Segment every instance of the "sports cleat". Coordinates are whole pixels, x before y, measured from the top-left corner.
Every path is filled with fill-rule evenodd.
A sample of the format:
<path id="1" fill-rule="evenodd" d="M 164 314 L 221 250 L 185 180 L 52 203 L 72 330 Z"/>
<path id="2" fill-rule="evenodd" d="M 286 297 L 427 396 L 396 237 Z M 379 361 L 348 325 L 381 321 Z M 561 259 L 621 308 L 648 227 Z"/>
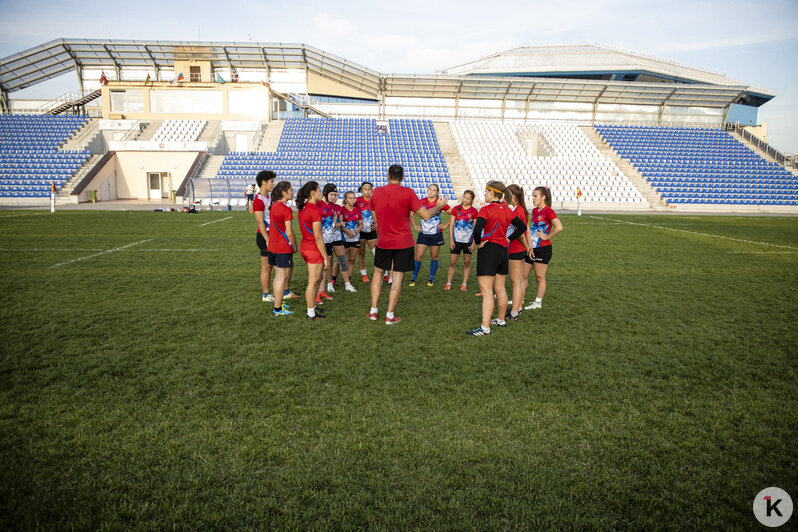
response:
<path id="1" fill-rule="evenodd" d="M 467 335 L 474 336 L 481 336 L 486 335 L 491 333 L 491 330 L 485 331 L 481 326 L 466 332 Z"/>
<path id="2" fill-rule="evenodd" d="M 362 281 L 365 283 L 369 283 L 370 281 L 368 275 L 363 275 L 362 277 Z"/>
<path id="3" fill-rule="evenodd" d="M 482 295 L 481 291 L 478 292 L 474 294 L 474 295 L 478 297 L 482 297 Z"/>
<path id="4" fill-rule="evenodd" d="M 370 313 L 369 312 L 368 317 L 371 321 L 377 321 L 378 319 L 378 314 L 376 313 Z"/>
<path id="5" fill-rule="evenodd" d="M 460 290 L 464 292 L 467 291 L 467 286 L 465 283 L 460 285 Z"/>
<path id="6" fill-rule="evenodd" d="M 394 318 L 387 318 L 386 316 L 385 323 L 387 325 L 392 325 L 401 322 L 402 320 L 400 317 L 396 316 L 392 317 Z"/>
<path id="7" fill-rule="evenodd" d="M 319 296 L 317 296 L 315 300 L 315 304 L 318 305 L 323 305 L 323 302 Z"/>
<path id="8" fill-rule="evenodd" d="M 429 287 L 433 287 L 434 285 L 434 284 L 432 280 L 429 280 L 426 285 Z"/>
<path id="9" fill-rule="evenodd" d="M 282 308 L 286 310 L 289 310 L 290 308 L 291 307 L 287 304 L 283 302 L 282 304 Z"/>
<path id="10" fill-rule="evenodd" d="M 514 322 L 518 322 L 519 320 L 520 312 L 518 316 L 513 317 L 511 314 L 506 317 L 506 320 Z"/>
<path id="11" fill-rule="evenodd" d="M 316 313 L 325 314 L 325 309 L 316 307 L 314 307 Z"/>
<path id="12" fill-rule="evenodd" d="M 510 307 L 512 307 L 513 303 L 513 300 L 508 300 L 507 306 Z"/>
<path id="13" fill-rule="evenodd" d="M 385 282 L 389 282 L 390 280 L 390 275 L 387 274 L 387 272 L 384 276 L 384 280 Z"/>
<path id="14" fill-rule="evenodd" d="M 262 295 L 262 301 L 267 302 L 274 302 L 274 297 L 272 293 L 270 292 Z"/>
<path id="15" fill-rule="evenodd" d="M 293 314 L 293 312 L 288 310 L 284 308 L 283 308 L 278 311 L 273 309 L 273 316 L 285 316 Z"/>
<path id="16" fill-rule="evenodd" d="M 286 289 L 283 296 L 284 299 L 294 299 L 298 297 L 297 295 L 292 292 L 288 289 Z"/>
<path id="17" fill-rule="evenodd" d="M 410 287 L 414 287 L 416 285 L 416 281 L 412 280 L 409 284 Z"/>
<path id="18" fill-rule="evenodd" d="M 309 320 L 316 320 L 325 319 L 325 316 L 317 313 L 315 316 L 311 317 L 312 316 L 307 316 L 305 317 Z"/>
<path id="19" fill-rule="evenodd" d="M 317 295 L 317 299 L 321 298 L 322 299 L 333 300 L 333 297 L 326 293 L 327 292 L 322 291 Z"/>
<path id="20" fill-rule="evenodd" d="M 538 309 L 542 308 L 542 302 L 533 301 L 530 305 L 525 306 L 524 309 L 529 310 Z"/>
<path id="21" fill-rule="evenodd" d="M 502 327 L 506 327 L 506 321 L 504 320 L 500 320 L 497 318 L 495 318 L 490 321 L 491 326 L 492 325 Z"/>
<path id="22" fill-rule="evenodd" d="M 353 285 L 349 284 L 350 285 L 345 286 L 345 290 L 349 292 L 356 293 L 357 291 L 355 287 Z"/>
<path id="23" fill-rule="evenodd" d="M 327 286 L 327 291 L 330 292 L 335 292 L 335 289 L 333 284 L 332 283 L 328 283 Z"/>
<path id="24" fill-rule="evenodd" d="M 443 290 L 448 291 L 451 289 L 451 283 L 446 283 Z"/>

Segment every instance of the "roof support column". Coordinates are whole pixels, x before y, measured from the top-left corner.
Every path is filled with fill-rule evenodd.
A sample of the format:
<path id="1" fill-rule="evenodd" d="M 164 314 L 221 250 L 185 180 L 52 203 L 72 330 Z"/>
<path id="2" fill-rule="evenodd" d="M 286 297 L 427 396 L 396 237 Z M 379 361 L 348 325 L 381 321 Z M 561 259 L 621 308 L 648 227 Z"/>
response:
<path id="1" fill-rule="evenodd" d="M 107 45 L 103 44 L 103 47 L 105 51 L 114 64 L 114 69 L 117 81 L 121 80 L 120 68 L 119 64 L 110 51 Z"/>
<path id="2" fill-rule="evenodd" d="M 159 81 L 160 79 L 160 71 L 156 61 L 153 56 L 149 49 L 149 47 L 145 45 L 144 48 L 152 63 L 154 69 L 155 75 L 155 80 L 153 81 Z"/>
<path id="3" fill-rule="evenodd" d="M 4 112 L 8 112 L 10 110 L 9 108 L 8 91 L 4 89 L 0 89 L 0 111 Z"/>
<path id="4" fill-rule="evenodd" d="M 532 87 L 531 87 L 526 99 L 525 104 L 524 120 L 526 121 L 528 118 L 529 105 L 532 94 L 537 83 L 533 82 Z"/>
<path id="5" fill-rule="evenodd" d="M 507 89 L 505 91 L 502 101 L 502 110 L 501 117 L 502 121 L 504 121 L 506 106 L 506 100 L 512 83 L 508 83 Z"/>
<path id="6" fill-rule="evenodd" d="M 454 119 L 458 121 L 459 115 L 459 101 L 463 83 L 463 82 L 462 78 L 458 83 L 458 84 L 455 95 L 455 100 Z"/>
<path id="7" fill-rule="evenodd" d="M 84 85 L 82 75 L 82 68 L 80 64 L 68 45 L 65 45 L 65 49 L 67 53 L 73 61 L 74 67 L 76 72 L 81 93 L 83 93 L 84 89 Z"/>
<path id="8" fill-rule="evenodd" d="M 601 97 L 607 89 L 609 85 L 607 83 L 602 89 L 595 99 L 593 103 L 592 110 L 592 121 L 595 125 L 596 120 L 597 108 L 598 103 Z"/>
<path id="9" fill-rule="evenodd" d="M 662 102 L 658 113 L 658 117 L 657 124 L 658 126 L 662 124 L 662 118 L 664 113 L 664 109 L 668 101 L 675 93 L 678 89 L 678 87 L 672 90 L 669 94 Z"/>

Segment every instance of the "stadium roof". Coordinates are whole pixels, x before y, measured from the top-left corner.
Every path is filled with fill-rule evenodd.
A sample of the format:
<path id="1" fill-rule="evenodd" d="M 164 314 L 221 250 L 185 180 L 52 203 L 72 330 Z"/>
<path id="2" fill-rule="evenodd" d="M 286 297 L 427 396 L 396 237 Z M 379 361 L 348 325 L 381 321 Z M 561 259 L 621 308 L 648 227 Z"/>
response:
<path id="1" fill-rule="evenodd" d="M 119 77 L 120 70 L 153 71 L 172 70 L 175 60 L 210 61 L 212 69 L 263 70 L 266 77 L 272 69 L 303 69 L 376 98 L 399 97 L 574 102 L 721 107 L 737 102 L 760 105 L 774 96 L 764 91 L 754 89 L 719 75 L 700 71 L 665 62 L 654 73 L 665 74 L 668 68 L 675 72 L 671 77 L 688 79 L 685 73 L 694 72 L 691 83 L 676 83 L 653 77 L 651 82 L 639 77 L 636 82 L 608 79 L 584 79 L 562 76 L 570 72 L 586 72 L 590 62 L 608 71 L 628 70 L 634 65 L 652 66 L 657 61 L 593 46 L 519 48 L 430 75 L 384 74 L 304 44 L 236 42 L 157 41 L 57 39 L 16 54 L 0 59 L 0 88 L 8 94 L 73 71 L 80 77 L 82 71 L 105 69 Z M 532 71 L 550 77 L 530 77 Z M 545 48 L 546 53 L 532 53 Z"/>

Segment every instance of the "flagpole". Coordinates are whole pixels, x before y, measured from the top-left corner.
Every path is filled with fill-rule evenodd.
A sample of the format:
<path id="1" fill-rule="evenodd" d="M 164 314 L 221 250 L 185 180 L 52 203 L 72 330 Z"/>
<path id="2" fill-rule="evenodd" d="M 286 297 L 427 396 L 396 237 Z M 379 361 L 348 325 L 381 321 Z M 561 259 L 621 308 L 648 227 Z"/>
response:
<path id="1" fill-rule="evenodd" d="M 51 213 L 55 213 L 55 186 L 54 182 L 51 183 L 50 200 L 50 211 Z"/>
<path id="2" fill-rule="evenodd" d="M 581 197 L 582 195 L 581 190 L 581 186 L 579 186 L 577 192 L 577 198 L 578 210 L 577 215 L 580 216 L 582 215 L 581 210 Z"/>

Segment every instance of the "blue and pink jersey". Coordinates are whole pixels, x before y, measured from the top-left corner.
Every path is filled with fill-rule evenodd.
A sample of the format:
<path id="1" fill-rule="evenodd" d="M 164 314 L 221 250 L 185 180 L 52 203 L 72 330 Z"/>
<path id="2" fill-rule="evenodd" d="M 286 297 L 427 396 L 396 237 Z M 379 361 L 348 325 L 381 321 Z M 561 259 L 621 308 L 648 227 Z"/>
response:
<path id="1" fill-rule="evenodd" d="M 362 217 L 361 211 L 356 206 L 350 211 L 347 207 L 342 207 L 340 211 L 340 221 L 344 223 L 344 227 L 350 231 L 355 232 Z M 343 230 L 341 232 L 346 242 L 359 242 L 360 238 L 360 234 L 358 233 L 350 237 Z"/>
<path id="2" fill-rule="evenodd" d="M 322 235 L 324 243 L 332 243 L 343 239 L 339 228 L 334 227 L 339 211 L 340 206 L 334 203 L 326 203 L 322 201 L 317 202 L 317 207 L 321 216 L 322 228 Z"/>
<path id="3" fill-rule="evenodd" d="M 370 197 L 368 200 L 361 196 L 356 199 L 356 206 L 361 212 L 363 223 L 362 233 L 367 233 L 373 231 L 374 221 L 374 216 L 371 207 L 371 202 Z"/>
<path id="4" fill-rule="evenodd" d="M 459 243 L 470 244 L 473 239 L 473 234 L 474 222 L 478 215 L 477 209 L 472 206 L 466 209 L 461 204 L 452 209 L 451 214 L 454 220 L 453 235 L 455 242 Z"/>
<path id="5" fill-rule="evenodd" d="M 428 220 L 421 220 L 421 233 L 427 235 L 436 235 L 442 232 L 442 229 L 438 227 L 441 223 L 441 216 L 440 211 Z M 420 200 L 423 207 L 429 210 L 435 209 L 437 202 L 428 198 L 424 198 Z M 447 204 L 441 211 L 447 211 L 451 208 Z"/>

